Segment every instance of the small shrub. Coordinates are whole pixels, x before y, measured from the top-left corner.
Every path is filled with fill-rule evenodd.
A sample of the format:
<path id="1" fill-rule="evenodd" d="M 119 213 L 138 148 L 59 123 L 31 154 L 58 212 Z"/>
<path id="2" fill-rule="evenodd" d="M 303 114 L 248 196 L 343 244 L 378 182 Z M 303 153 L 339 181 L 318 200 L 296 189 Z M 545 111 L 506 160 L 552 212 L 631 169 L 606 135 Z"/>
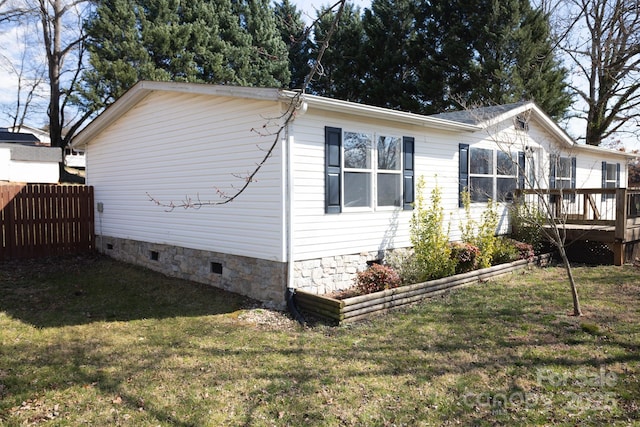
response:
<path id="1" fill-rule="evenodd" d="M 513 242 L 519 253 L 519 259 L 525 259 L 531 262 L 535 256 L 534 246 L 531 244 L 514 240 Z"/>
<path id="2" fill-rule="evenodd" d="M 426 201 L 423 194 L 426 184 L 423 176 L 418 181 L 416 192 L 416 201 L 410 225 L 410 236 L 414 251 L 413 261 L 419 274 L 416 281 L 420 282 L 454 275 L 455 264 L 450 255 L 449 236 L 449 223 L 445 223 L 444 212 L 442 205 L 442 196 L 440 188 L 436 185 L 431 192 L 430 202 Z"/>
<path id="3" fill-rule="evenodd" d="M 527 243 L 521 242 L 508 238 L 501 238 L 496 241 L 496 245 L 492 260 L 492 265 L 497 265 L 523 259 L 531 261 L 535 255 L 533 248 L 533 246 Z"/>
<path id="4" fill-rule="evenodd" d="M 456 262 L 455 272 L 459 274 L 471 271 L 477 269 L 478 265 L 478 260 L 480 256 L 480 252 L 479 248 L 468 243 L 460 242 L 456 242 L 451 245 L 451 256 Z"/>
<path id="5" fill-rule="evenodd" d="M 414 254 L 393 254 L 385 257 L 385 264 L 394 269 L 400 276 L 402 284 L 412 284 L 419 283 L 423 275 L 419 265 Z"/>
<path id="6" fill-rule="evenodd" d="M 520 242 L 523 242 L 531 245 L 535 253 L 540 253 L 545 246 L 545 239 L 541 227 L 547 223 L 543 213 L 536 209 L 532 209 L 529 205 L 521 204 L 514 204 L 510 211 L 510 219 L 512 226 L 512 238 Z"/>
<path id="7" fill-rule="evenodd" d="M 478 268 L 485 268 L 491 266 L 498 239 L 496 235 L 496 231 L 498 224 L 498 216 L 496 204 L 490 199 L 487 201 L 487 205 L 481 215 L 480 221 L 477 221 L 472 217 L 471 210 L 470 192 L 466 191 L 462 194 L 466 220 L 461 226 L 462 240 L 479 248 L 480 252 L 478 259 Z"/>
<path id="8" fill-rule="evenodd" d="M 512 240 L 504 238 L 499 238 L 501 239 L 496 239 L 495 244 L 494 251 L 492 255 L 491 264 L 494 265 L 502 264 L 511 262 L 519 259 L 519 252 Z"/>
<path id="9" fill-rule="evenodd" d="M 401 280 L 399 275 L 393 268 L 378 264 L 373 264 L 366 270 L 358 273 L 355 279 L 357 291 L 362 294 L 367 294 L 383 290 L 397 287 L 401 285 Z"/>

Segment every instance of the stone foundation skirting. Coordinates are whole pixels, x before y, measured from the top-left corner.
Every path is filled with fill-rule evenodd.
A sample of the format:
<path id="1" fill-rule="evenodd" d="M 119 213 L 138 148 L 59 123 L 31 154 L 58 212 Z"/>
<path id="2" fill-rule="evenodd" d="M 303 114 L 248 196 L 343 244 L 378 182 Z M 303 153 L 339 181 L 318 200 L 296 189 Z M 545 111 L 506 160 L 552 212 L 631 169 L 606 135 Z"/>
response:
<path id="1" fill-rule="evenodd" d="M 293 273 L 294 288 L 315 294 L 325 294 L 340 290 L 348 289 L 354 285 L 354 280 L 358 272 L 366 270 L 371 262 L 383 262 L 386 258 L 394 256 L 405 256 L 411 251 L 407 247 L 393 250 L 365 252 L 357 254 L 341 255 L 294 262 Z"/>
<path id="2" fill-rule="evenodd" d="M 121 261 L 142 266 L 169 276 L 212 285 L 219 288 L 244 295 L 261 301 L 275 308 L 284 308 L 287 277 L 287 264 L 285 263 L 202 250 L 179 247 L 104 236 L 96 236 L 96 245 L 99 251 Z"/>

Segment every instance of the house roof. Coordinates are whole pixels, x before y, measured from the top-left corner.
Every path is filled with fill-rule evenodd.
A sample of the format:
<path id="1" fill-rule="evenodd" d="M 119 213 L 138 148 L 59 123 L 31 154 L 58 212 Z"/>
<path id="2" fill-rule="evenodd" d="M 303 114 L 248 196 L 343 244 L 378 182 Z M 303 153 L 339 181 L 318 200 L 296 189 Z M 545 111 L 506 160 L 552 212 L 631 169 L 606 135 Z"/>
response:
<path id="1" fill-rule="evenodd" d="M 442 113 L 431 116 L 460 123 L 476 125 L 483 128 L 489 127 L 493 124 L 522 115 L 526 113 L 528 120 L 533 119 L 565 145 L 565 146 L 574 150 L 619 156 L 629 158 L 638 158 L 637 154 L 624 152 L 600 147 L 583 144 L 579 144 L 536 104 L 530 101 L 524 101 L 522 102 L 474 108 L 460 111 Z"/>
<path id="2" fill-rule="evenodd" d="M 41 141 L 34 135 L 30 133 L 11 132 L 6 128 L 0 128 L 0 143 L 16 143 L 26 145 L 35 145 Z"/>
<path id="3" fill-rule="evenodd" d="M 500 121 L 515 117 L 528 111 L 539 124 L 568 147 L 574 149 L 611 154 L 632 158 L 638 157 L 634 154 L 580 144 L 576 144 L 573 139 L 533 102 L 523 102 L 478 108 L 465 111 L 451 112 L 427 116 L 312 95 L 305 94 L 303 98 L 303 109 L 310 108 L 385 120 L 442 130 L 474 132 Z M 205 95 L 230 97 L 278 102 L 287 102 L 298 96 L 300 92 L 271 88 L 262 88 L 194 83 L 140 81 L 90 123 L 72 140 L 71 147 L 85 146 L 90 140 L 152 93 L 159 92 L 191 93 L 195 95 Z"/>
<path id="4" fill-rule="evenodd" d="M 276 102 L 285 102 L 299 96 L 299 92 L 272 88 L 261 88 L 191 83 L 140 81 L 126 92 L 123 96 L 105 110 L 76 136 L 71 145 L 75 147 L 85 145 L 96 135 L 152 93 L 161 92 L 192 93 L 198 95 L 223 96 L 259 100 L 268 100 Z M 304 98 L 305 108 L 312 108 L 336 112 L 340 112 L 372 118 L 376 118 L 453 131 L 470 131 L 479 130 L 477 126 L 451 121 L 437 117 L 433 117 L 376 107 L 345 101 L 305 94 Z"/>
<path id="5" fill-rule="evenodd" d="M 486 121 L 487 119 L 496 117 L 509 112 L 524 105 L 530 104 L 527 102 L 520 102 L 509 104 L 479 107 L 466 110 L 447 112 L 429 116 L 468 124 L 479 125 Z"/>

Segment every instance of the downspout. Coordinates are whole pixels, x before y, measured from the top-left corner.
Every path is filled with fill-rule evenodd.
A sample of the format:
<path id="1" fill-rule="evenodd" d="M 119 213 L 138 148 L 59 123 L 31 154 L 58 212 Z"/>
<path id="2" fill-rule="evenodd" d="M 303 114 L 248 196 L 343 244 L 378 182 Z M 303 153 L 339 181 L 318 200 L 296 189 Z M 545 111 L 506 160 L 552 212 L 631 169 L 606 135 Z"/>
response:
<path id="1" fill-rule="evenodd" d="M 290 133 L 293 120 L 286 125 L 285 132 L 284 148 L 285 154 L 285 207 L 284 205 L 285 215 L 286 249 L 287 271 L 287 287 L 285 296 L 287 307 L 294 319 L 304 326 L 306 322 L 295 303 L 294 297 L 295 293 L 294 274 L 294 250 L 293 237 L 294 233 L 293 218 L 293 180 L 292 173 L 293 157 L 292 152 L 294 141 L 294 136 Z M 303 98 L 296 116 L 297 117 L 305 113 L 307 108 L 307 105 Z"/>

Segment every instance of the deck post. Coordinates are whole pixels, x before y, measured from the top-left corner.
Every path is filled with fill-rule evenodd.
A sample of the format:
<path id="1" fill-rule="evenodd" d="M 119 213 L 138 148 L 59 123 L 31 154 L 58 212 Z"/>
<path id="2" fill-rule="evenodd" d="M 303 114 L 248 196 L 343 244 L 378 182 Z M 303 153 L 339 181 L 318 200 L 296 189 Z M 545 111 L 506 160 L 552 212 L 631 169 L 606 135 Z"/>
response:
<path id="1" fill-rule="evenodd" d="M 618 188 L 616 191 L 616 208 L 615 231 L 614 256 L 614 263 L 616 266 L 620 266 L 624 264 L 624 259 L 626 236 L 627 210 L 626 208 L 627 192 L 626 188 Z"/>

